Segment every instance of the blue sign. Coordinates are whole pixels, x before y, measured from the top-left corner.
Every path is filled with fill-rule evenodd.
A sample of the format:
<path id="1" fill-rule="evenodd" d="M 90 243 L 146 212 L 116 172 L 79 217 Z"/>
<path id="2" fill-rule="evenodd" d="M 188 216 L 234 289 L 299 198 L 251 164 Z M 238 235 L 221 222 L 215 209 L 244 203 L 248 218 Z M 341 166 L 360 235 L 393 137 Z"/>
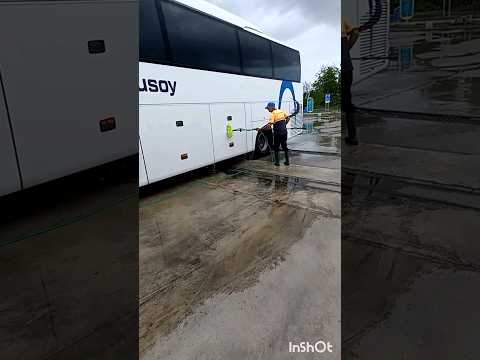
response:
<path id="1" fill-rule="evenodd" d="M 310 97 L 307 100 L 307 112 L 311 113 L 312 111 L 313 113 L 314 103 L 314 99 Z"/>
<path id="2" fill-rule="evenodd" d="M 393 22 L 400 22 L 401 19 L 400 14 L 400 8 L 399 6 L 395 8 L 394 9 L 390 17 L 390 21 Z"/>
<path id="3" fill-rule="evenodd" d="M 411 67 L 412 66 L 413 58 L 413 48 L 411 47 L 403 47 L 399 49 L 401 50 L 400 51 L 401 69 L 407 69 Z"/>
<path id="4" fill-rule="evenodd" d="M 328 104 L 330 103 L 331 99 L 331 95 L 330 93 L 326 93 L 325 96 L 325 103 Z"/>
<path id="5" fill-rule="evenodd" d="M 413 16 L 414 12 L 414 0 L 400 0 L 400 17 L 403 19 L 409 19 Z"/>

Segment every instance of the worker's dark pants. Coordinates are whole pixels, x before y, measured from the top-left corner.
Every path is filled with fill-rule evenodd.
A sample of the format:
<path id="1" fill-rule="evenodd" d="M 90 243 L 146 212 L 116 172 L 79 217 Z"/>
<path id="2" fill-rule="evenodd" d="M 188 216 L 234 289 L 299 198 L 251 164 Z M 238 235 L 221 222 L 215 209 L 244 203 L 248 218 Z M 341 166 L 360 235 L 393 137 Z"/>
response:
<path id="1" fill-rule="evenodd" d="M 352 102 L 352 98 L 351 89 L 353 78 L 353 71 L 341 71 L 341 99 L 342 111 L 344 114 L 347 127 L 347 137 L 350 139 L 356 139 L 356 127 L 354 122 L 353 113 L 354 108 Z"/>
<path id="2" fill-rule="evenodd" d="M 274 148 L 273 135 L 273 131 L 271 130 L 267 131 L 265 131 L 263 132 L 265 136 L 267 139 L 270 150 L 270 151 Z"/>
<path id="3" fill-rule="evenodd" d="M 280 135 L 274 134 L 274 151 L 278 153 L 281 145 L 283 151 L 286 153 L 288 152 L 287 143 L 287 134 L 278 134 Z"/>

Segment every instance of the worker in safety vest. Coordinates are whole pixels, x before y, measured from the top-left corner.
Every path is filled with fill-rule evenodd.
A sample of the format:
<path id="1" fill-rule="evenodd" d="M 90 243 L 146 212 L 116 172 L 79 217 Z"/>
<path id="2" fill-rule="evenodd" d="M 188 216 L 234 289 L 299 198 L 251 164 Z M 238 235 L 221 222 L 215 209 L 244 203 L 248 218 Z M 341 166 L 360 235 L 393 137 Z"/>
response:
<path id="1" fill-rule="evenodd" d="M 350 50 L 354 45 L 358 39 L 359 35 L 359 29 L 351 26 L 347 20 L 342 16 L 341 39 L 341 89 L 342 111 L 344 113 L 347 127 L 347 135 L 345 139 L 346 144 L 351 145 L 358 145 L 358 140 L 356 134 L 356 129 L 353 116 L 353 109 L 351 89 L 353 78 L 353 66 L 350 54 Z"/>
<path id="2" fill-rule="evenodd" d="M 290 119 L 290 115 L 282 110 L 276 109 L 274 102 L 269 102 L 265 108 L 270 112 L 270 116 L 269 123 L 261 129 L 273 129 L 273 143 L 275 158 L 275 165 L 279 167 L 279 150 L 281 146 L 285 154 L 285 160 L 284 164 L 288 166 L 289 164 L 289 158 L 287 144 L 287 135 L 288 137 L 287 127 L 286 127 Z"/>

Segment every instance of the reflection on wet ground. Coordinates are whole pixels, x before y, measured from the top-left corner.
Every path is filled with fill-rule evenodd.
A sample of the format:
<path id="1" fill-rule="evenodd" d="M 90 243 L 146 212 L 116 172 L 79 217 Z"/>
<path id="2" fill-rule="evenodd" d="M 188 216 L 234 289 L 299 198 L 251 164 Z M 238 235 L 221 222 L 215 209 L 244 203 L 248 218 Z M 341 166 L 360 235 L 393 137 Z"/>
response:
<path id="1" fill-rule="evenodd" d="M 391 116 L 387 113 L 379 113 L 365 112 L 357 114 L 357 119 L 359 123 L 359 135 L 363 143 L 392 146 L 404 148 L 413 148 L 433 151 L 454 153 L 461 154 L 480 154 L 480 142 L 478 141 L 480 134 L 480 127 L 472 122 L 443 121 L 443 118 L 437 121 L 431 120 L 420 120 L 416 118 L 406 118 L 405 115 L 401 116 Z"/>
<path id="2" fill-rule="evenodd" d="M 288 342 L 300 339 L 327 339 L 337 345 L 334 353 L 324 356 L 330 359 L 339 359 L 340 328 L 339 323 L 340 271 L 340 166 L 338 157 L 299 152 L 292 155 L 291 166 L 274 167 L 269 157 L 258 160 L 240 162 L 229 168 L 218 169 L 216 174 L 204 175 L 155 191 L 141 199 L 140 208 L 140 346 L 143 359 L 289 359 Z M 300 359 L 302 354 L 294 354 Z"/>
<path id="3" fill-rule="evenodd" d="M 319 167 L 324 168 L 339 169 L 340 163 L 338 157 L 334 156 L 334 152 L 331 156 L 318 156 L 318 154 L 311 152 L 297 151 L 293 151 L 289 156 L 296 165 L 303 165 L 311 167 Z M 271 159 L 267 157 L 258 160 L 271 163 Z"/>
<path id="4" fill-rule="evenodd" d="M 451 359 L 478 358 L 477 338 L 471 335 L 478 319 L 475 299 L 479 297 L 480 249 L 477 238 L 480 231 L 480 177 L 477 170 L 480 159 L 479 137 L 480 133 L 479 110 L 480 62 L 479 31 L 461 32 L 457 30 L 429 33 L 424 31 L 394 32 L 391 37 L 392 53 L 397 59 L 390 62 L 389 68 L 356 86 L 353 102 L 364 108 L 356 113 L 360 143 L 358 147 L 342 148 L 342 317 L 343 357 L 347 359 L 384 359 L 387 352 L 389 359 Z"/>
<path id="5" fill-rule="evenodd" d="M 388 68 L 353 87 L 354 105 L 375 109 L 460 115 L 469 116 L 477 116 L 480 112 L 480 48 L 480 30 L 463 30 L 410 32 L 392 31 L 390 38 L 390 59 Z M 404 104 L 409 104 L 407 109 Z"/>
<path id="6" fill-rule="evenodd" d="M 478 298 L 478 285 L 480 281 L 480 248 L 478 244 L 480 204 L 480 195 L 477 184 L 459 186 L 453 182 L 438 183 L 439 176 L 418 178 L 417 174 L 406 171 L 396 176 L 383 173 L 349 171 L 344 169 L 342 180 L 345 186 L 342 198 L 342 259 L 342 318 L 346 319 L 342 326 L 344 358 L 377 359 L 384 358 L 379 349 L 393 353 L 389 359 L 419 359 L 430 358 L 434 354 L 436 359 L 453 359 L 457 351 L 465 355 L 477 354 L 477 340 L 470 336 L 473 325 L 471 316 L 476 313 L 477 303 L 466 299 Z M 445 336 L 450 340 L 442 344 L 442 353 L 434 351 Z"/>
<path id="7" fill-rule="evenodd" d="M 316 154 L 322 153 L 323 154 L 339 155 L 341 152 L 341 140 L 340 142 L 341 127 L 340 114 L 332 112 L 317 114 L 318 115 L 305 114 L 304 119 L 304 125 L 308 130 L 303 132 L 301 135 L 292 137 L 288 141 L 288 145 L 289 149 L 295 152 L 300 152 L 304 153 L 309 152 Z"/>
<path id="8" fill-rule="evenodd" d="M 305 134 L 305 135 L 294 137 L 288 141 L 289 150 L 296 151 L 317 153 L 321 152 L 327 154 L 338 155 L 340 154 L 341 142 L 339 136 L 331 136 L 319 134 Z"/>

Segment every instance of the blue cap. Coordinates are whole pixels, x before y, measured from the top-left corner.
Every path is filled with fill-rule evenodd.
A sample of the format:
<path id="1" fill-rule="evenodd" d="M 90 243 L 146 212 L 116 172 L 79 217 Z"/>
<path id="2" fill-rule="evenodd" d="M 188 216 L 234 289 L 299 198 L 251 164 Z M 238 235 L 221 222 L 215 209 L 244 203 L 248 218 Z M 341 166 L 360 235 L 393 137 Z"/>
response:
<path id="1" fill-rule="evenodd" d="M 266 109 L 273 107 L 274 108 L 275 107 L 275 103 L 273 102 L 269 102 L 265 108 Z"/>

